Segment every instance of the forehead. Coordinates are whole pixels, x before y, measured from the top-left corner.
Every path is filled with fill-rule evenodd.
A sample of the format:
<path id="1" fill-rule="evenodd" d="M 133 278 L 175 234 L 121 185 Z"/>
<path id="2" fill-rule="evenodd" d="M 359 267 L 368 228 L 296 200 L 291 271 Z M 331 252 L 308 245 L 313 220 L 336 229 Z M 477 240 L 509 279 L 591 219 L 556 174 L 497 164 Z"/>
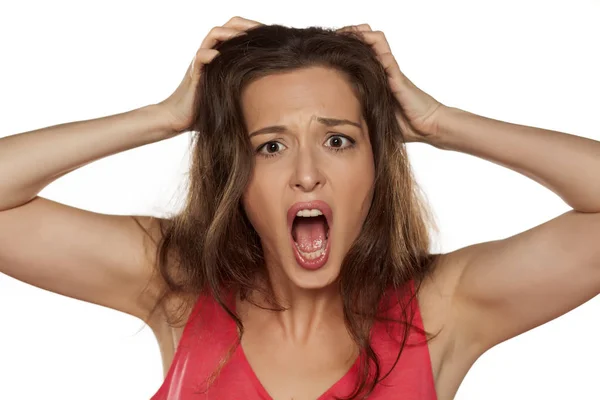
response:
<path id="1" fill-rule="evenodd" d="M 359 118 L 361 114 L 360 102 L 348 79 L 340 72 L 333 69 L 321 67 L 311 67 L 292 71 L 264 76 L 250 83 L 242 92 L 241 103 L 245 118 L 249 125 L 265 120 L 278 120 L 287 114 L 303 112 L 341 118 Z"/>

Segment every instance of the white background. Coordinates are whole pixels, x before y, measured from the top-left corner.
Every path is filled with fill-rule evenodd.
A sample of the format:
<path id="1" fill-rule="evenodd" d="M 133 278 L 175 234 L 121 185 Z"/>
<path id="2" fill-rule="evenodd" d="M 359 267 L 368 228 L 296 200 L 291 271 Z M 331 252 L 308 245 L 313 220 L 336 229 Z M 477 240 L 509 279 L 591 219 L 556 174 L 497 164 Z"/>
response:
<path id="1" fill-rule="evenodd" d="M 593 1 L 510 1 L 486 2 L 378 1 L 226 2 L 184 1 L 4 1 L 0 7 L 0 137 L 61 123 L 116 114 L 163 100 L 177 87 L 198 46 L 210 28 L 238 15 L 260 21 L 302 27 L 313 25 L 336 27 L 367 22 L 375 30 L 383 30 L 402 69 L 413 82 L 445 104 L 496 119 L 561 131 L 600 140 L 600 125 L 598 121 L 600 4 Z M 163 382 L 160 354 L 153 334 L 141 321 L 120 312 L 56 295 L 0 274 L 0 399 L 149 399 Z M 437 217 L 441 233 L 435 247 L 445 252 L 477 242 L 504 238 L 538 225 L 569 210 L 568 206 L 552 192 L 524 176 L 481 159 L 420 144 L 409 144 L 410 158 Z M 456 400 L 599 399 L 600 296 L 567 314 L 493 348 L 477 361 L 463 381 Z M 173 207 L 169 202 L 184 177 L 188 134 L 102 159 L 61 178 L 41 192 L 42 196 L 84 209 L 113 214 L 161 214 Z"/>

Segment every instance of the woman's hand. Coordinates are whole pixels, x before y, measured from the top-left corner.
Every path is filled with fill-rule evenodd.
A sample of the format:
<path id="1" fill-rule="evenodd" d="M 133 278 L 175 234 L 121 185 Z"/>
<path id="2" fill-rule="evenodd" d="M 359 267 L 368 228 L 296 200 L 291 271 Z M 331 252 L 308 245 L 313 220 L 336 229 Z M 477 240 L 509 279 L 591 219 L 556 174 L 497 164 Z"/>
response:
<path id="1" fill-rule="evenodd" d="M 397 119 L 402 130 L 406 142 L 426 142 L 437 135 L 440 115 L 445 106 L 413 84 L 401 71 L 398 64 L 382 31 L 373 31 L 368 24 L 355 25 L 339 29 L 338 32 L 353 31 L 359 34 L 365 43 L 370 44 L 375 50 L 380 61 L 386 70 L 390 87 L 400 105 L 401 111 L 396 114 Z"/>
<path id="2" fill-rule="evenodd" d="M 227 40 L 239 35 L 245 34 L 245 30 L 262 24 L 256 21 L 251 20 L 238 17 L 233 17 L 221 27 L 216 27 L 212 28 L 202 43 L 186 72 L 185 76 L 175 91 L 166 99 L 157 104 L 167 120 L 168 125 L 173 136 L 177 135 L 189 129 L 195 117 L 194 103 L 197 85 L 200 79 L 202 71 L 204 65 L 210 63 L 220 52 L 211 48 L 218 43 Z"/>

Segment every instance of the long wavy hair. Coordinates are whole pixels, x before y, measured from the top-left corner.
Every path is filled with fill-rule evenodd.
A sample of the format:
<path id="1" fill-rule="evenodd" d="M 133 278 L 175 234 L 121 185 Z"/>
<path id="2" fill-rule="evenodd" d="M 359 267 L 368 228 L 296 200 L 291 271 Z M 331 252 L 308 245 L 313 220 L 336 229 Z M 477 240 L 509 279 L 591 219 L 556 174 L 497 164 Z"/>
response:
<path id="1" fill-rule="evenodd" d="M 391 321 L 380 307 L 387 291 L 399 291 L 413 278 L 417 288 L 436 263 L 439 254 L 429 254 L 430 228 L 437 229 L 424 197 L 415 182 L 408 159 L 403 134 L 394 114 L 400 109 L 388 85 L 387 76 L 373 49 L 355 33 L 317 27 L 301 29 L 275 25 L 261 25 L 215 46 L 220 53 L 204 69 L 196 94 L 196 117 L 192 127 L 189 179 L 183 208 L 168 218 L 161 219 L 161 235 L 156 248 L 156 273 L 160 273 L 165 283 L 164 290 L 151 315 L 171 297 L 189 299 L 180 303 L 178 318 L 167 317 L 170 326 L 179 322 L 200 295 L 212 296 L 236 323 L 240 340 L 244 330 L 241 320 L 227 300 L 230 293 L 238 293 L 244 299 L 253 291 L 267 292 L 275 310 L 285 310 L 277 302 L 269 285 L 259 285 L 257 278 L 268 279 L 259 237 L 244 212 L 241 199 L 250 178 L 255 157 L 243 117 L 240 98 L 243 89 L 251 82 L 261 77 L 316 66 L 334 69 L 345 76 L 359 99 L 370 136 L 375 168 L 373 200 L 359 235 L 344 258 L 338 280 L 346 327 L 361 351 L 360 380 L 347 399 L 365 398 L 383 378 L 378 355 L 371 346 L 370 331 L 376 320 Z M 404 346 L 412 318 L 403 307 L 406 324 L 395 366 Z"/>

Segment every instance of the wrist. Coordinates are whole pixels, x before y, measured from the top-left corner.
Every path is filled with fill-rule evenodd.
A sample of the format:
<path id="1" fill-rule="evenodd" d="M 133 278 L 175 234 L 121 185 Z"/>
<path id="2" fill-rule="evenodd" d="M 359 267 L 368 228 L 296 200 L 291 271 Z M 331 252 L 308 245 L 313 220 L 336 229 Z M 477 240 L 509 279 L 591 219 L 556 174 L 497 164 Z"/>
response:
<path id="1" fill-rule="evenodd" d="M 431 145 L 439 149 L 446 150 L 450 149 L 449 137 L 451 133 L 450 128 L 452 125 L 452 119 L 456 117 L 456 114 L 463 111 L 455 107 L 443 106 L 438 109 L 438 114 L 436 120 L 434 129 L 431 135 L 428 135 L 426 141 Z"/>
<path id="2" fill-rule="evenodd" d="M 173 117 L 165 106 L 159 103 L 152 104 L 142 107 L 142 108 L 153 122 L 153 134 L 157 136 L 157 140 L 163 140 L 177 135 L 181 133 L 173 124 Z"/>

